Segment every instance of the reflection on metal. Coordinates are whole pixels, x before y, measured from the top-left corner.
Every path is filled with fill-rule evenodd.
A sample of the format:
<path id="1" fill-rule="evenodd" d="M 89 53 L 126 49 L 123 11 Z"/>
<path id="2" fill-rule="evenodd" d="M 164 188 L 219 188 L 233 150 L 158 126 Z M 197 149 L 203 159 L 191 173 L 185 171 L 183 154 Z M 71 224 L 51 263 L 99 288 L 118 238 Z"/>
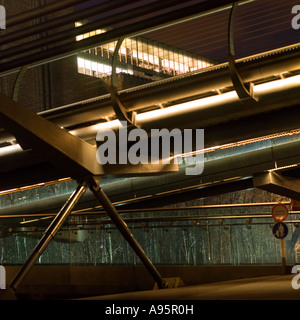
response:
<path id="1" fill-rule="evenodd" d="M 268 173 L 255 174 L 253 178 L 254 186 L 261 189 L 277 194 L 282 195 L 295 200 L 300 200 L 300 179 L 293 178 L 285 176 L 276 172 L 266 172 Z"/>
<path id="2" fill-rule="evenodd" d="M 230 75 L 235 89 L 239 97 L 243 101 L 258 101 L 254 96 L 253 90 L 253 86 L 254 86 L 252 82 L 246 84 L 244 80 L 237 69 L 236 62 L 234 46 L 234 23 L 236 14 L 239 4 L 238 2 L 234 2 L 231 10 L 229 24 L 228 41 L 229 39 L 229 55 L 228 59 Z"/>

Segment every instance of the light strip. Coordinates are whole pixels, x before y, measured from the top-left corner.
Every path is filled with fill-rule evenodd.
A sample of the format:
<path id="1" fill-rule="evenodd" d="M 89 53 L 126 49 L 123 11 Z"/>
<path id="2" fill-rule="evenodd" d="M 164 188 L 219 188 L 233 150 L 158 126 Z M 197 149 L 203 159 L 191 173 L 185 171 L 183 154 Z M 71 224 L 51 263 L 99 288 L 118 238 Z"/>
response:
<path id="1" fill-rule="evenodd" d="M 38 222 L 42 220 L 53 219 L 53 216 L 46 216 L 48 217 L 44 217 L 36 219 L 29 220 L 25 221 L 21 221 L 20 224 L 26 224 L 34 222 Z M 13 215 L 12 216 L 13 218 Z"/>
<path id="2" fill-rule="evenodd" d="M 23 150 L 19 144 L 16 144 L 12 145 L 0 148 L 0 156 L 5 156 L 12 153 L 17 152 L 22 152 Z"/>
<path id="3" fill-rule="evenodd" d="M 228 103 L 234 99 L 238 99 L 237 93 L 235 91 L 231 91 L 231 92 L 195 100 L 175 105 L 161 109 L 151 111 L 142 113 L 136 115 L 136 122 L 141 123 L 152 120 L 156 120 L 158 119 L 175 116 L 181 113 L 186 112 L 190 112 L 206 107 L 212 106 L 219 103 Z"/>
<path id="4" fill-rule="evenodd" d="M 136 120 L 137 124 L 145 122 L 151 120 L 156 120 L 165 117 L 165 118 L 170 117 L 177 115 L 177 116 L 185 112 L 197 110 L 201 110 L 203 108 L 207 108 L 215 106 L 217 104 L 235 102 L 239 101 L 238 94 L 234 91 L 226 93 L 195 100 L 184 103 L 179 104 L 162 109 L 147 112 L 136 115 Z M 284 88 L 288 88 L 294 86 L 295 88 L 300 86 L 300 75 L 296 75 L 291 77 L 273 81 L 268 82 L 261 84 L 255 85 L 253 89 L 254 95 L 260 96 L 264 94 L 269 94 L 276 91 Z"/>
<path id="5" fill-rule="evenodd" d="M 235 91 L 232 91 L 227 93 L 210 97 L 200 99 L 176 105 L 161 109 L 151 111 L 135 115 L 137 124 L 148 121 L 160 119 L 162 117 L 171 117 L 180 113 L 182 113 L 212 106 L 217 103 L 224 103 L 232 101 L 233 98 L 239 99 Z M 197 150 L 192 152 L 177 155 L 173 158 L 186 157 L 202 153 L 212 152 L 217 150 L 231 148 L 266 140 L 273 139 L 285 136 L 300 134 L 300 129 L 296 129 L 290 131 L 278 133 L 257 138 L 250 139 L 218 146 L 215 146 L 201 150 Z M 257 94 L 261 94 L 266 92 L 273 91 L 284 88 L 285 86 L 296 85 L 300 85 L 300 75 L 256 85 L 253 90 Z M 104 123 L 100 123 L 93 126 L 92 127 L 94 131 L 107 129 L 116 130 L 120 128 L 121 124 L 119 120 L 115 120 Z"/>
<path id="6" fill-rule="evenodd" d="M 173 157 L 187 157 L 192 156 L 197 154 L 206 153 L 218 150 L 220 150 L 237 147 L 245 145 L 263 141 L 275 139 L 282 137 L 295 135 L 299 135 L 300 133 L 300 129 L 296 129 L 285 132 L 283 132 L 265 136 L 240 141 L 223 145 L 219 146 L 212 147 L 201 150 L 197 150 L 192 152 L 180 154 Z M 273 170 L 273 171 L 278 169 L 270 169 Z"/>
<path id="7" fill-rule="evenodd" d="M 64 178 L 47 182 L 40 183 L 26 186 L 16 188 L 0 191 L 0 195 L 10 194 L 23 191 L 34 189 L 45 186 L 48 186 L 56 184 L 65 182 L 72 181 L 73 179 L 69 177 L 70 178 Z"/>
<path id="8" fill-rule="evenodd" d="M 298 164 L 294 164 L 280 167 L 278 167 L 268 170 L 268 172 L 274 172 L 286 169 L 297 167 L 299 166 L 299 162 Z"/>
<path id="9" fill-rule="evenodd" d="M 231 91 L 226 93 L 195 100 L 175 105 L 161 109 L 149 111 L 144 113 L 136 114 L 136 121 L 137 125 L 143 125 L 144 122 L 158 120 L 162 118 L 168 118 L 174 116 L 178 116 L 185 112 L 191 112 L 197 110 L 201 111 L 202 108 L 206 108 L 213 107 L 217 104 L 221 104 L 235 102 L 239 101 L 236 91 Z M 254 86 L 253 90 L 255 94 L 260 95 L 265 94 L 269 94 L 275 91 L 292 85 L 296 87 L 300 85 L 300 75 L 290 77 L 278 80 L 272 81 Z M 100 130 L 111 129 L 115 130 L 119 128 L 121 124 L 118 119 L 104 123 L 100 123 L 90 127 L 93 130 Z M 76 130 L 73 130 L 72 134 L 76 134 Z"/>

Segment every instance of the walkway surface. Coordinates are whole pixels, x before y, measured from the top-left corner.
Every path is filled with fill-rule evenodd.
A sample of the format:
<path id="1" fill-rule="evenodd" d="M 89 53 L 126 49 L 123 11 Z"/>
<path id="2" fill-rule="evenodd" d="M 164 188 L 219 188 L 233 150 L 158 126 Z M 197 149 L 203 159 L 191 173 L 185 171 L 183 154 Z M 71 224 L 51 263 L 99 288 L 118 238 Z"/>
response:
<path id="1" fill-rule="evenodd" d="M 86 300 L 296 300 L 300 299 L 300 288 L 297 290 L 293 289 L 292 284 L 292 280 L 295 275 L 279 275 L 275 276 L 259 277 L 254 278 L 242 279 L 190 286 L 171 289 L 156 290 L 115 294 L 89 298 Z"/>

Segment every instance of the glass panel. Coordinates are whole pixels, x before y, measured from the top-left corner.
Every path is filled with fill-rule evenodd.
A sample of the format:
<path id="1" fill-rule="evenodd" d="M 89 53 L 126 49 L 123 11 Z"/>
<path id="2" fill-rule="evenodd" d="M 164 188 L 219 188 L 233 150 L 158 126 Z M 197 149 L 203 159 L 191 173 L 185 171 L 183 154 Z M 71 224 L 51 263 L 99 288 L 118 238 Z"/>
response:
<path id="1" fill-rule="evenodd" d="M 249 206 L 211 206 L 185 209 L 177 208 L 160 211 L 150 211 L 122 214 L 133 234 L 151 260 L 158 265 L 253 265 L 281 264 L 281 256 L 280 241 L 273 236 L 272 229 L 274 222 L 271 216 L 271 209 L 273 205 L 259 205 L 253 204 Z M 37 262 L 39 264 L 101 265 L 129 265 L 142 264 L 131 248 L 108 218 L 102 214 L 91 214 L 93 215 L 71 216 L 66 224 L 55 237 Z M 0 250 L 0 264 L 17 264 L 24 263 L 41 236 L 43 231 L 50 221 L 46 223 L 32 223 L 25 228 L 15 226 L 9 230 L 3 222 L 1 227 Z M 299 223 L 295 215 L 290 215 L 286 221 L 290 232 L 285 239 L 287 263 L 294 264 L 299 262 L 299 236 L 300 232 Z"/>

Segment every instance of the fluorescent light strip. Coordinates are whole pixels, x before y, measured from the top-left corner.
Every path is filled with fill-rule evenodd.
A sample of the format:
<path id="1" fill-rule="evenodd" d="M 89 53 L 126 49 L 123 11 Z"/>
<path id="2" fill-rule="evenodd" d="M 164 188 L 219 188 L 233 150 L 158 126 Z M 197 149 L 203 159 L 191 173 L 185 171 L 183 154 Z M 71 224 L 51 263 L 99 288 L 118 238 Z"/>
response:
<path id="1" fill-rule="evenodd" d="M 210 106 L 214 106 L 215 104 L 228 103 L 235 101 L 233 100 L 239 101 L 236 91 L 231 91 L 226 93 L 195 100 L 179 104 L 164 108 L 142 113 L 136 115 L 136 123 L 139 124 L 152 120 L 157 120 L 163 118 L 168 118 L 173 116 L 177 116 L 185 112 L 191 112 L 195 110 L 201 110 L 201 108 L 206 108 Z M 265 94 L 269 94 L 277 90 L 281 89 L 285 87 L 296 86 L 300 86 L 300 75 L 287 78 L 273 81 L 257 85 L 253 87 L 254 94 L 260 95 Z M 104 123 L 100 123 L 90 127 L 96 130 L 100 130 L 111 129 L 115 130 L 119 128 L 121 124 L 119 120 L 115 120 Z M 76 130 L 72 131 L 75 135 Z"/>
<path id="2" fill-rule="evenodd" d="M 135 115 L 137 123 L 142 123 L 149 120 L 155 120 L 164 117 L 166 118 L 178 115 L 184 112 L 196 110 L 201 110 L 201 108 L 206 108 L 217 104 L 234 102 L 234 100 L 239 101 L 236 91 L 231 91 L 231 92 L 199 99 L 157 110 L 155 110 Z M 263 94 L 269 94 L 276 91 L 287 87 L 295 86 L 300 87 L 300 75 L 296 75 L 288 78 L 272 81 L 254 86 L 253 90 L 254 94 L 259 96 Z"/>
<path id="3" fill-rule="evenodd" d="M 191 101 L 175 105 L 161 109 L 151 111 L 139 114 L 136 115 L 136 122 L 141 123 L 145 122 L 149 120 L 155 120 L 159 119 L 163 117 L 165 118 L 174 116 L 184 112 L 191 112 L 194 110 L 200 109 L 218 103 L 224 103 L 232 101 L 234 98 L 238 99 L 237 93 L 234 91 L 232 91 L 227 93 L 204 98 Z"/>

